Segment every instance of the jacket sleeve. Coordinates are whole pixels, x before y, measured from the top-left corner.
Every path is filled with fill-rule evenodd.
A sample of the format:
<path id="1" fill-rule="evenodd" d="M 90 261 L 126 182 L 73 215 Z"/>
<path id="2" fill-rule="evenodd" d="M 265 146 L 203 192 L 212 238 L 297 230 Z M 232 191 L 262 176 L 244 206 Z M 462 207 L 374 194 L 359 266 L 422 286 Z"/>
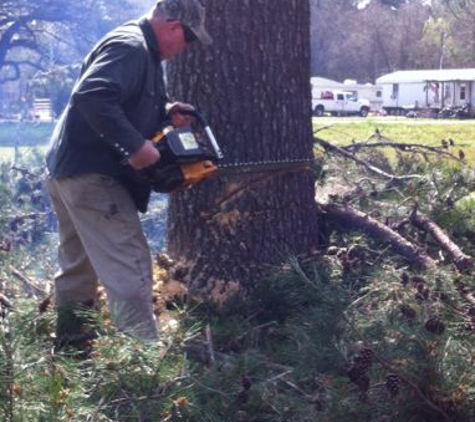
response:
<path id="1" fill-rule="evenodd" d="M 123 104 L 140 93 L 144 78 L 146 65 L 146 52 L 138 46 L 122 43 L 112 43 L 102 49 L 91 61 L 82 74 L 72 94 L 72 104 L 78 108 L 98 136 L 102 139 L 125 158 L 139 150 L 145 141 L 144 137 L 130 123 L 123 109 Z"/>

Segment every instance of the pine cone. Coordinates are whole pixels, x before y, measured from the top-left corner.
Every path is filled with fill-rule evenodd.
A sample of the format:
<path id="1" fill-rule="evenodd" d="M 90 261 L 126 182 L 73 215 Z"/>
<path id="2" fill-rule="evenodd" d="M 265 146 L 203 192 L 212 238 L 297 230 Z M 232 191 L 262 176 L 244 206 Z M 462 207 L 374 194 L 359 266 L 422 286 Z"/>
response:
<path id="1" fill-rule="evenodd" d="M 360 379 L 365 376 L 367 372 L 367 368 L 362 367 L 358 366 L 353 366 L 348 373 L 348 378 L 349 376 L 350 381 L 357 384 Z"/>
<path id="2" fill-rule="evenodd" d="M 422 292 L 426 289 L 425 287 L 425 283 L 420 282 L 416 284 L 416 288 L 419 293 L 424 293 Z"/>
<path id="3" fill-rule="evenodd" d="M 399 392 L 400 387 L 400 383 L 399 376 L 396 374 L 391 374 L 387 376 L 386 382 L 386 386 L 388 390 L 392 396 L 396 396 Z"/>
<path id="4" fill-rule="evenodd" d="M 425 300 L 428 300 L 430 296 L 430 290 L 431 289 L 427 288 L 425 289 L 421 292 Z"/>
<path id="5" fill-rule="evenodd" d="M 158 253 L 156 256 L 156 264 L 160 267 L 166 270 L 168 270 L 172 268 L 174 264 L 174 262 L 167 254 L 163 253 Z"/>
<path id="6" fill-rule="evenodd" d="M 244 375 L 243 377 L 242 375 L 240 382 L 244 390 L 246 391 L 250 389 L 252 385 L 252 381 L 250 377 L 246 375 Z"/>
<path id="7" fill-rule="evenodd" d="M 248 402 L 249 399 L 249 395 L 248 391 L 244 390 L 241 391 L 236 394 L 236 402 L 241 405 L 242 405 Z"/>
<path id="8" fill-rule="evenodd" d="M 449 303 L 450 302 L 450 298 L 448 294 L 443 292 L 440 292 L 439 297 L 441 301 L 445 303 Z"/>
<path id="9" fill-rule="evenodd" d="M 400 306 L 400 310 L 402 314 L 406 317 L 410 319 L 413 319 L 417 317 L 417 311 L 409 305 L 403 304 L 401 305 Z"/>
<path id="10" fill-rule="evenodd" d="M 368 375 L 364 375 L 357 380 L 354 383 L 364 391 L 366 391 L 369 389 L 370 385 L 370 379 Z"/>
<path id="11" fill-rule="evenodd" d="M 435 317 L 430 319 L 425 323 L 425 326 L 426 330 L 435 334 L 440 335 L 445 331 L 445 326 L 441 320 L 440 322 L 440 318 Z"/>
<path id="12" fill-rule="evenodd" d="M 430 291 L 427 287 L 416 293 L 415 298 L 418 302 L 423 302 L 429 299 L 430 295 Z"/>
<path id="13" fill-rule="evenodd" d="M 354 360 L 355 366 L 360 368 L 366 371 L 366 372 L 370 369 L 374 355 L 374 351 L 369 348 L 365 347 L 361 349 L 358 355 Z"/>
<path id="14" fill-rule="evenodd" d="M 420 283 L 425 284 L 426 284 L 426 280 L 421 276 L 413 276 L 412 278 L 412 282 L 416 285 Z"/>
<path id="15" fill-rule="evenodd" d="M 415 295 L 415 300 L 420 303 L 421 302 L 423 302 L 425 300 L 423 295 L 419 292 L 418 291 Z"/>
<path id="16" fill-rule="evenodd" d="M 53 297 L 52 295 L 48 295 L 45 299 L 40 302 L 38 306 L 38 310 L 40 314 L 47 312 L 51 304 Z"/>
<path id="17" fill-rule="evenodd" d="M 171 274 L 170 274 L 173 279 L 180 281 L 184 281 L 184 280 L 188 274 L 189 270 L 189 269 L 184 266 L 180 265 L 177 266 L 172 268 L 171 270 Z"/>
<path id="18" fill-rule="evenodd" d="M 401 283 L 405 286 L 409 283 L 410 279 L 410 277 L 408 273 L 404 272 L 401 275 Z"/>

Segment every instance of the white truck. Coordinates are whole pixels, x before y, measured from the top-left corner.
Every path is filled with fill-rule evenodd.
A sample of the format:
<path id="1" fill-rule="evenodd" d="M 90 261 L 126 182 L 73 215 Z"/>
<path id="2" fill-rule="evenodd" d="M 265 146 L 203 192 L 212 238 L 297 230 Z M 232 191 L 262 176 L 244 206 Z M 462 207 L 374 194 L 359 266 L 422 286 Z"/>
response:
<path id="1" fill-rule="evenodd" d="M 314 116 L 318 117 L 322 117 L 325 112 L 335 116 L 340 115 L 359 115 L 362 117 L 367 117 L 370 110 L 370 104 L 368 100 L 364 99 L 358 99 L 356 95 L 352 92 L 340 91 L 326 91 L 321 93 L 320 98 L 312 98 L 312 108 Z"/>

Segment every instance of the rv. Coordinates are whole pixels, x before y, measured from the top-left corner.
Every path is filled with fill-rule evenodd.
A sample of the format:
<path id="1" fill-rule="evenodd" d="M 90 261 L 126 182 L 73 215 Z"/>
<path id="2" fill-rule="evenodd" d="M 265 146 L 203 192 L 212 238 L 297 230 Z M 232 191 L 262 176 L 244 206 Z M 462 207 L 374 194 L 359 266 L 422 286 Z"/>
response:
<path id="1" fill-rule="evenodd" d="M 431 70 L 399 71 L 385 75 L 377 79 L 376 83 L 382 87 L 383 109 L 389 114 L 404 115 L 410 110 L 425 109 L 432 110 L 435 116 L 442 109 L 453 107 L 466 107 L 471 108 L 475 100 L 475 69 L 446 69 L 442 70 Z"/>

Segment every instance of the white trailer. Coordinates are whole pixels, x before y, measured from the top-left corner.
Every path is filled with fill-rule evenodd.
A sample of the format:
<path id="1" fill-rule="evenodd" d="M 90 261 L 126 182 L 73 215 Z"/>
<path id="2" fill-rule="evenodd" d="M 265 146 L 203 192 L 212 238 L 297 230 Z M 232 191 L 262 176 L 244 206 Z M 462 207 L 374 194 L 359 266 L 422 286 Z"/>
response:
<path id="1" fill-rule="evenodd" d="M 436 112 L 446 107 L 468 106 L 471 108 L 475 103 L 475 69 L 445 69 L 441 70 L 431 70 L 399 71 L 385 75 L 377 79 L 376 83 L 382 87 L 383 109 L 390 114 L 403 114 L 412 109 L 430 109 Z"/>

